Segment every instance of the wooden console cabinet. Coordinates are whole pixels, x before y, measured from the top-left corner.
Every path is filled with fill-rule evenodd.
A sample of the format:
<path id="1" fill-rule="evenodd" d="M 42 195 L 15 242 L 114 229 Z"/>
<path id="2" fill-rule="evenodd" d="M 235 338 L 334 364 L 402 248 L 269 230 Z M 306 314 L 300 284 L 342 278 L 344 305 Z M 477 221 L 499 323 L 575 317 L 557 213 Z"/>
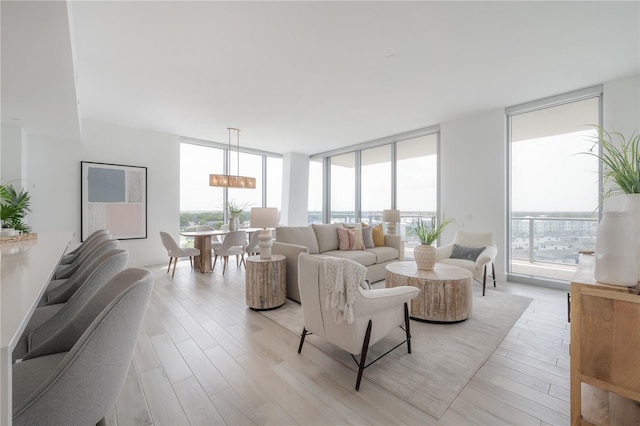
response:
<path id="1" fill-rule="evenodd" d="M 570 347 L 571 375 L 570 379 L 571 426 L 601 424 L 596 416 L 590 416 L 588 404 L 584 404 L 586 398 L 582 389 L 594 389 L 606 395 L 611 391 L 617 396 L 640 402 L 640 296 L 638 287 L 630 288 L 609 285 L 598 283 L 578 271 L 571 285 L 571 342 Z M 609 424 L 609 413 L 605 413 L 606 422 L 602 424 Z"/>

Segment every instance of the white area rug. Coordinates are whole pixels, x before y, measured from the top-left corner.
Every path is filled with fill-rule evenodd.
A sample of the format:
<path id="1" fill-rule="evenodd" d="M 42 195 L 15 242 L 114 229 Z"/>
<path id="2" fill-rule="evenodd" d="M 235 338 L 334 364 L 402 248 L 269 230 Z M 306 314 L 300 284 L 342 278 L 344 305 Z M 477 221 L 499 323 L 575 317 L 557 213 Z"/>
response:
<path id="1" fill-rule="evenodd" d="M 471 318 L 461 323 L 453 324 L 432 324 L 411 320 L 412 353 L 408 354 L 404 344 L 366 369 L 362 376 L 377 383 L 433 417 L 439 419 L 459 393 L 475 373 L 489 358 L 533 299 L 511 294 L 488 290 L 486 297 L 481 297 L 481 287 L 474 286 L 474 304 Z M 265 316 L 299 336 L 303 328 L 303 318 L 300 304 L 287 300 L 286 305 L 274 310 L 260 312 Z M 308 335 L 304 345 L 311 344 L 356 371 L 356 364 L 348 353 L 330 344 L 318 336 Z M 368 358 L 369 362 L 388 350 L 404 339 L 404 331 L 399 328 L 370 348 Z M 357 373 L 353 374 L 354 387 Z"/>

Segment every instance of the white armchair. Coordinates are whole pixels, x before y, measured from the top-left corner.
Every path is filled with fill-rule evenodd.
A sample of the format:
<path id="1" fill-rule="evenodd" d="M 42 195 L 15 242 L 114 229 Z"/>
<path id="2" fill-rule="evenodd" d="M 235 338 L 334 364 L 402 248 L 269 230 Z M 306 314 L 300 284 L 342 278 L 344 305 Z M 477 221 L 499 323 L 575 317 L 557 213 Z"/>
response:
<path id="1" fill-rule="evenodd" d="M 464 268 L 472 272 L 475 279 L 483 285 L 483 297 L 485 294 L 487 273 L 487 269 L 490 265 L 494 288 L 496 286 L 495 269 L 495 259 L 497 255 L 497 249 L 491 232 L 487 233 L 477 233 L 458 230 L 451 244 L 445 245 L 437 248 L 437 262 L 444 263 Z M 475 251 L 471 249 L 483 248 L 485 249 L 480 252 Z M 458 245 L 454 253 L 454 245 Z"/>
<path id="2" fill-rule="evenodd" d="M 355 390 L 359 389 L 363 370 L 377 360 L 366 363 L 368 348 L 383 338 L 393 329 L 404 326 L 407 339 L 397 344 L 394 349 L 407 342 L 407 351 L 411 354 L 409 310 L 411 300 L 417 296 L 420 290 L 412 286 L 366 290 L 359 285 L 352 304 L 353 322 L 337 321 L 335 313 L 327 303 L 328 285 L 325 273 L 325 263 L 327 259 L 301 253 L 298 258 L 298 283 L 304 319 L 304 325 L 297 353 L 301 352 L 307 334 L 315 334 L 321 336 L 331 343 L 349 352 L 356 361 L 355 355 L 361 354 L 360 360 L 356 362 L 359 368 Z M 347 259 L 340 260 L 353 263 L 364 269 L 361 265 Z"/>

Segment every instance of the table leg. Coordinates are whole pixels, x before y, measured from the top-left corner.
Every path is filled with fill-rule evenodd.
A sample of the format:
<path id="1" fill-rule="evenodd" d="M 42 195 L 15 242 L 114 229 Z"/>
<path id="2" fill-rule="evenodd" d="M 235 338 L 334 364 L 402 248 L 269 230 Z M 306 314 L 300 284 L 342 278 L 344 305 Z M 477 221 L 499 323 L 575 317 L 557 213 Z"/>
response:
<path id="1" fill-rule="evenodd" d="M 195 237 L 194 243 L 194 247 L 200 249 L 200 260 L 201 272 L 205 273 L 208 272 L 212 272 L 211 251 L 211 237 L 207 235 L 208 236 L 199 236 Z"/>

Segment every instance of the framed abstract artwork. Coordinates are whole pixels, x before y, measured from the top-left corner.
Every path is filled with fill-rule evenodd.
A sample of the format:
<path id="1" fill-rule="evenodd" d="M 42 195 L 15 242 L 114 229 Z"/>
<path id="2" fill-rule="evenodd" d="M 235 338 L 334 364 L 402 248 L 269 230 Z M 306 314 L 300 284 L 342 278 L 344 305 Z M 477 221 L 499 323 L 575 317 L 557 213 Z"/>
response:
<path id="1" fill-rule="evenodd" d="M 81 242 L 85 240 L 94 231 L 100 229 L 107 229 L 115 239 L 138 239 L 147 238 L 147 167 L 141 167 L 90 162 L 81 161 Z"/>

